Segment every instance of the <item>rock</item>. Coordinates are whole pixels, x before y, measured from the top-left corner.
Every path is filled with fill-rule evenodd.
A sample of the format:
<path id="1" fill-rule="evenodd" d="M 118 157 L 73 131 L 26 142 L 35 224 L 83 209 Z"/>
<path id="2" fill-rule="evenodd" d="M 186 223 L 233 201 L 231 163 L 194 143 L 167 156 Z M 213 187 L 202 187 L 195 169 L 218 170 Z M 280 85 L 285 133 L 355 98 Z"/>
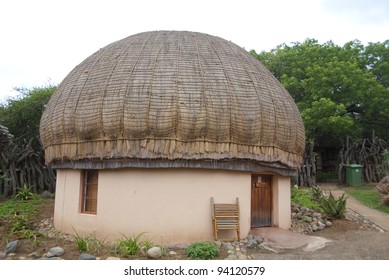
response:
<path id="1" fill-rule="evenodd" d="M 177 244 L 175 247 L 178 249 L 185 249 L 189 246 L 186 244 Z"/>
<path id="2" fill-rule="evenodd" d="M 52 248 L 47 252 L 46 257 L 50 258 L 55 257 L 56 257 L 60 256 L 64 254 L 64 249 L 60 247 L 54 247 Z"/>
<path id="3" fill-rule="evenodd" d="M 319 230 L 320 230 L 324 229 L 326 225 L 321 221 L 318 221 L 317 224 Z"/>
<path id="4" fill-rule="evenodd" d="M 305 216 L 301 219 L 305 222 L 310 223 L 312 222 L 312 218 L 308 216 Z"/>
<path id="5" fill-rule="evenodd" d="M 243 255 L 239 255 L 238 258 L 240 260 L 247 260 L 248 259 L 246 255 L 242 254 Z"/>
<path id="6" fill-rule="evenodd" d="M 161 248 L 157 247 L 154 247 L 150 248 L 147 252 L 147 257 L 153 259 L 157 259 L 161 257 L 162 257 L 162 253 Z"/>
<path id="7" fill-rule="evenodd" d="M 326 220 L 325 225 L 328 227 L 332 226 L 332 222 L 328 221 L 327 222 Z"/>
<path id="8" fill-rule="evenodd" d="M 85 253 L 83 254 L 81 254 L 78 259 L 81 260 L 96 260 L 96 257 L 92 255 Z"/>
<path id="9" fill-rule="evenodd" d="M 219 241 L 214 241 L 214 244 L 218 247 L 220 248 L 222 245 L 223 244 Z"/>
<path id="10" fill-rule="evenodd" d="M 228 252 L 226 253 L 230 254 L 234 254 L 236 252 L 233 250 L 228 250 Z"/>
<path id="11" fill-rule="evenodd" d="M 174 244 L 168 244 L 168 246 L 167 244 L 165 248 L 168 250 L 172 250 L 176 248 L 176 245 Z"/>
<path id="12" fill-rule="evenodd" d="M 247 248 L 256 248 L 258 246 L 258 242 L 256 240 L 252 239 L 250 239 L 247 243 Z"/>
<path id="13" fill-rule="evenodd" d="M 17 243 L 18 245 L 18 240 L 14 240 L 14 241 L 8 243 L 6 247 L 6 254 L 14 253 L 16 251 Z"/>
<path id="14" fill-rule="evenodd" d="M 247 251 L 246 247 L 242 246 L 241 245 L 241 249 L 240 247 L 242 253 L 245 254 L 247 253 Z"/>
<path id="15" fill-rule="evenodd" d="M 121 258 L 117 257 L 109 257 L 105 260 L 121 260 Z"/>
<path id="16" fill-rule="evenodd" d="M 317 231 L 318 229 L 319 228 L 315 225 L 312 226 L 312 231 Z"/>
<path id="17" fill-rule="evenodd" d="M 7 255 L 5 252 L 0 251 L 0 260 L 5 259 Z"/>
<path id="18" fill-rule="evenodd" d="M 227 260 L 237 260 L 237 256 L 232 254 L 230 255 L 229 255 L 224 259 Z"/>
<path id="19" fill-rule="evenodd" d="M 303 206 L 302 208 L 301 206 L 301 211 L 304 212 L 310 211 L 309 210 L 309 208 L 305 206 Z"/>
<path id="20" fill-rule="evenodd" d="M 54 196 L 55 195 L 50 192 L 46 190 L 45 190 L 41 193 L 41 197 L 45 199 L 53 198 Z"/>
<path id="21" fill-rule="evenodd" d="M 169 251 L 169 253 L 168 253 L 170 256 L 177 255 L 177 252 L 173 251 Z"/>

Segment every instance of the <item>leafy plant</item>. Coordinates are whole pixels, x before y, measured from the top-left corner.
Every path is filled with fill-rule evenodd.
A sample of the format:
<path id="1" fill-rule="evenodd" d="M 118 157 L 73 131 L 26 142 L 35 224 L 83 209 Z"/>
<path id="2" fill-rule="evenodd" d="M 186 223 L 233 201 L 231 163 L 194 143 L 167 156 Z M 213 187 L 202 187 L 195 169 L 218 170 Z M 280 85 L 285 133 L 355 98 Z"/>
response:
<path id="1" fill-rule="evenodd" d="M 78 249 L 80 253 L 98 253 L 103 246 L 104 245 L 104 241 L 102 241 L 98 240 L 95 236 L 91 235 L 82 236 L 80 235 L 73 229 L 75 232 L 74 238 L 77 248 Z"/>
<path id="2" fill-rule="evenodd" d="M 188 246 L 186 250 L 186 255 L 192 259 L 206 260 L 210 260 L 216 258 L 219 254 L 219 249 L 215 244 L 207 242 L 195 242 Z"/>
<path id="3" fill-rule="evenodd" d="M 15 194 L 15 199 L 24 200 L 31 200 L 34 196 L 34 194 L 30 191 L 31 189 L 31 187 L 27 187 L 26 183 L 25 185 L 24 183 L 23 189 L 22 187 L 16 195 Z"/>
<path id="4" fill-rule="evenodd" d="M 342 218 L 346 209 L 346 204 L 347 196 L 346 198 L 344 193 L 337 199 L 333 196 L 331 192 L 330 191 L 330 195 L 328 197 L 324 197 L 324 195 L 320 200 L 320 206 L 323 211 L 329 215 L 329 217 L 334 218 Z"/>
<path id="5" fill-rule="evenodd" d="M 15 213 L 12 217 L 9 223 L 9 227 L 11 231 L 11 233 L 18 233 L 26 230 L 29 229 L 29 222 L 26 216 L 23 216 L 25 215 Z"/>
<path id="6" fill-rule="evenodd" d="M 310 188 L 310 191 L 314 200 L 318 201 L 323 197 L 323 193 L 322 189 L 318 186 L 314 186 Z"/>
<path id="7" fill-rule="evenodd" d="M 32 234 L 34 232 L 31 228 L 30 220 L 36 216 L 38 212 L 38 205 L 44 203 L 44 200 L 39 196 L 35 195 L 31 200 L 19 200 L 14 197 L 0 204 L 0 216 L 1 226 L 4 226 L 9 234 L 9 235 L 1 236 L 6 239 L 13 235 L 18 236 L 22 238 L 26 238 L 36 240 Z M 35 234 L 37 236 L 40 234 L 36 231 Z"/>
<path id="8" fill-rule="evenodd" d="M 148 252 L 147 251 L 151 248 L 154 247 L 154 243 L 150 239 L 146 239 L 144 240 L 143 240 L 140 244 L 142 251 L 144 254 Z"/>
<path id="9" fill-rule="evenodd" d="M 77 249 L 78 249 L 80 253 L 86 253 L 90 251 L 89 242 L 90 244 L 89 236 L 83 237 L 77 234 L 74 237 L 76 243 Z"/>
<path id="10" fill-rule="evenodd" d="M 35 246 L 39 246 L 41 242 L 38 238 L 39 236 L 43 236 L 46 237 L 46 236 L 39 232 L 34 230 L 27 229 L 20 232 L 20 233 L 22 237 L 28 239 L 32 241 Z"/>
<path id="11" fill-rule="evenodd" d="M 293 204 L 301 206 L 305 206 L 311 209 L 320 209 L 320 207 L 318 203 L 314 200 L 312 192 L 307 188 L 301 188 L 301 189 L 292 187 L 294 188 L 291 188 L 291 200 Z"/>
<path id="12" fill-rule="evenodd" d="M 143 236 L 143 233 L 139 233 L 138 235 L 130 237 L 124 236 L 124 239 L 119 240 L 117 245 L 115 248 L 115 252 L 120 255 L 124 257 L 132 256 L 137 255 L 140 251 L 142 247 L 141 237 Z"/>

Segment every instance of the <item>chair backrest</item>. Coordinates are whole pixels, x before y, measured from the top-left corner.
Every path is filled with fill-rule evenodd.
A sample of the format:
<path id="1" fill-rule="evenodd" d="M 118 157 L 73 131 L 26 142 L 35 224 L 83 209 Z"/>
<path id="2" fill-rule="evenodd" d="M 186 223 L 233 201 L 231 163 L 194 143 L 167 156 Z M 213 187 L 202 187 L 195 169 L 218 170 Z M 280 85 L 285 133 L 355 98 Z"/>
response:
<path id="1" fill-rule="evenodd" d="M 211 198 L 212 214 L 214 219 L 233 218 L 235 218 L 239 219 L 239 202 L 237 197 L 236 199 L 236 203 L 234 204 L 226 204 L 214 203 L 214 201 L 213 197 Z"/>

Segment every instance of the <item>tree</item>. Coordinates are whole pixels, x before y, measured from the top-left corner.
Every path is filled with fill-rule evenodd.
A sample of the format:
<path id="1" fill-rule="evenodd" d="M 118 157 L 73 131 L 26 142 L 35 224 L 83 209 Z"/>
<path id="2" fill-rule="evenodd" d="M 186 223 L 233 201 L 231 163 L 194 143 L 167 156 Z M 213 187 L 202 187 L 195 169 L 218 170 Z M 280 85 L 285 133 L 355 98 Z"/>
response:
<path id="1" fill-rule="evenodd" d="M 56 89 L 56 86 L 48 86 L 44 87 L 38 87 L 31 89 L 17 88 L 16 90 L 21 94 L 15 98 L 11 98 L 1 105 L 0 106 L 0 123 L 8 128 L 9 132 L 14 136 L 14 142 L 33 140 L 32 144 L 35 149 L 40 149 L 39 136 L 39 131 L 40 119 L 46 105 L 51 96 Z"/>
<path id="2" fill-rule="evenodd" d="M 298 179 L 300 185 L 314 185 L 316 172 L 315 165 L 315 153 L 312 147 L 322 145 L 340 148 L 344 139 L 351 137 L 357 141 L 370 137 L 389 139 L 389 40 L 382 43 L 371 43 L 366 47 L 356 40 L 347 43 L 342 47 L 336 45 L 330 41 L 320 45 L 317 40 L 308 39 L 302 43 L 297 42 L 290 45 L 283 44 L 268 52 L 257 53 L 252 49 L 251 54 L 262 62 L 286 88 L 294 99 L 301 113 L 305 125 L 307 142 L 304 158 L 304 166 L 300 168 Z"/>
<path id="3" fill-rule="evenodd" d="M 29 89 L 18 89 L 21 95 L 16 98 L 10 99 L 0 106 L 0 123 L 8 128 L 9 132 L 13 135 L 13 140 L 5 150 L 0 153 L 0 166 L 1 170 L 0 179 L 0 195 L 4 197 L 14 194 L 25 184 L 31 186 L 33 191 L 38 193 L 44 190 L 54 191 L 55 181 L 55 173 L 50 167 L 46 167 L 44 163 L 43 150 L 39 138 L 39 128 L 41 116 L 46 104 L 57 87 L 51 86 L 46 87 Z"/>
<path id="4" fill-rule="evenodd" d="M 342 137 L 349 135 L 355 138 L 371 135 L 373 131 L 382 138 L 389 139 L 389 91 L 387 84 L 389 73 L 389 61 L 388 42 L 372 44 L 365 48 L 359 41 L 353 41 L 346 44 L 342 47 L 337 46 L 331 41 L 321 45 L 315 39 L 308 39 L 302 43 L 294 43 L 290 46 L 284 44 L 268 52 L 262 52 L 258 55 L 254 50 L 250 53 L 267 66 L 271 72 L 275 75 L 291 94 L 300 110 L 306 127 L 307 138 L 311 141 L 318 142 L 325 135 L 327 140 L 339 145 Z"/>

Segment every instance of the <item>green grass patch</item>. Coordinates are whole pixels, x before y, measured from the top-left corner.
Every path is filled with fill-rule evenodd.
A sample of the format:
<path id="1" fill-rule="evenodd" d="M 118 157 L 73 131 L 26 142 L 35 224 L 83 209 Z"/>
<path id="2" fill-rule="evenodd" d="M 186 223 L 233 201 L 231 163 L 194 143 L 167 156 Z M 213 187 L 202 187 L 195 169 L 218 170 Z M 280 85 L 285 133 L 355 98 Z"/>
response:
<path id="1" fill-rule="evenodd" d="M 311 209 L 315 209 L 318 210 L 320 209 L 320 205 L 316 202 L 315 201 L 313 193 L 311 189 L 309 188 L 296 188 L 292 187 L 291 190 L 291 200 L 293 204 L 301 206 L 305 206 Z"/>
<path id="2" fill-rule="evenodd" d="M 38 206 L 44 203 L 44 199 L 40 196 L 39 195 L 35 195 L 29 200 L 21 200 L 16 198 L 12 198 L 1 203 L 0 204 L 0 219 L 5 220 L 9 219 L 12 216 L 16 214 L 21 215 L 22 215 L 28 219 L 29 219 L 34 216 L 38 213 Z"/>
<path id="3" fill-rule="evenodd" d="M 354 187 L 350 187 L 344 188 L 347 194 L 353 197 L 362 203 L 370 208 L 378 210 L 383 212 L 389 214 L 389 206 L 382 205 L 380 204 L 381 198 L 381 197 L 378 193 L 374 185 L 362 185 L 364 186 Z"/>

